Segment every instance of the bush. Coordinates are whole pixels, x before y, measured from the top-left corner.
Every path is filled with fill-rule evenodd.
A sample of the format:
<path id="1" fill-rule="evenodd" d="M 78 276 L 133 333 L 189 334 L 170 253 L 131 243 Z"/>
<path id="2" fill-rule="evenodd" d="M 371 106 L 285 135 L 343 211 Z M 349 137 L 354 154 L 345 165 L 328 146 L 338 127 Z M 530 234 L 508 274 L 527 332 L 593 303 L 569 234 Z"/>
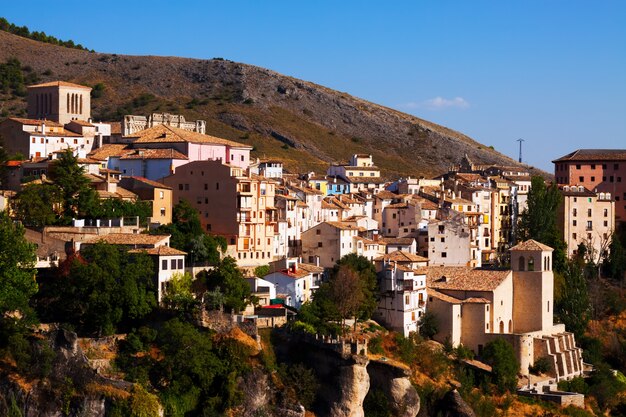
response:
<path id="1" fill-rule="evenodd" d="M 519 370 L 519 365 L 512 347 L 508 342 L 503 339 L 496 339 L 485 346 L 482 357 L 484 361 L 492 367 L 492 371 L 493 381 L 498 387 L 501 392 L 507 391 L 515 391 L 517 382 L 517 374 Z"/>
<path id="2" fill-rule="evenodd" d="M 376 337 L 372 338 L 369 340 L 368 347 L 369 352 L 373 354 L 382 355 L 385 353 L 383 348 L 382 345 L 382 339 L 381 335 Z"/>
<path id="3" fill-rule="evenodd" d="M 537 359 L 533 365 L 529 366 L 529 372 L 536 375 L 542 374 L 546 373 L 552 369 L 552 363 L 549 357 L 542 357 Z"/>
<path id="4" fill-rule="evenodd" d="M 364 400 L 363 407 L 366 417 L 392 417 L 391 408 L 389 402 L 389 400 L 383 391 L 379 389 L 375 389 L 368 392 Z"/>
<path id="5" fill-rule="evenodd" d="M 437 318 L 434 313 L 430 311 L 426 311 L 421 317 L 419 323 L 419 332 L 421 336 L 427 339 L 432 339 L 439 331 L 439 324 Z"/>
<path id="6" fill-rule="evenodd" d="M 279 373 L 288 390 L 292 390 L 299 402 L 307 409 L 311 407 L 315 400 L 319 385 L 317 378 L 313 370 L 300 363 L 289 365 L 281 364 L 279 367 Z"/>

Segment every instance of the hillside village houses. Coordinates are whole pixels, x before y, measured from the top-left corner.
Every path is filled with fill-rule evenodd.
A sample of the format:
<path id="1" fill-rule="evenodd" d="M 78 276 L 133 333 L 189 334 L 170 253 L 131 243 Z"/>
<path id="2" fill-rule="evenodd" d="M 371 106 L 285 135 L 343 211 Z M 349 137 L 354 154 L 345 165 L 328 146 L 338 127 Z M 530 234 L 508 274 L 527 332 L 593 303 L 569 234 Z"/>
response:
<path id="1" fill-rule="evenodd" d="M 530 192 L 530 173 L 522 168 L 474 164 L 467 155 L 439 178 L 402 178 L 388 182 L 370 154 L 353 154 L 346 163 L 332 163 L 321 176 L 313 172 L 298 174 L 287 172 L 281 160 L 251 158 L 251 146 L 207 134 L 205 121 L 186 121 L 183 115 L 155 114 L 148 116 L 127 115 L 121 121 L 102 123 L 91 121 L 89 88 L 60 81 L 28 88 L 28 119 L 10 118 L 0 123 L 0 134 L 9 153 L 21 152 L 25 160 L 8 162 L 3 204 L 10 206 L 11 192 L 18 192 L 27 181 L 45 181 L 48 167 L 62 150 L 72 149 L 101 198 L 139 199 L 152 203 L 151 226 L 172 222 L 173 205 L 185 199 L 198 211 L 203 230 L 226 238 L 227 251 L 250 276 L 255 266 L 270 265 L 270 274 L 249 281 L 264 303 L 279 302 L 296 309 L 312 298 L 334 264 L 346 254 L 359 254 L 374 263 L 379 274 L 379 303 L 375 317 L 386 325 L 406 335 L 418 329 L 420 317 L 429 309 L 443 322 L 438 337 L 479 350 L 495 336 L 504 337 L 514 345 L 525 370 L 537 357 L 550 356 L 558 379 L 581 373 L 580 354 L 571 335 L 552 323 L 552 288 L 551 249 L 535 242 L 516 242 L 516 226 Z M 559 220 L 571 255 L 583 240 L 605 241 L 614 228 L 620 194 L 570 183 L 573 177 L 561 173 L 583 163 L 580 154 L 596 161 L 587 170 L 604 168 L 615 191 L 622 183 L 620 153 L 602 151 L 601 156 L 584 152 L 557 160 L 556 174 L 565 197 Z M 87 224 L 78 220 L 72 229 L 46 228 L 44 233 L 28 233 L 42 246 L 41 261 L 49 265 L 63 257 L 59 250 L 67 241 L 78 251 L 81 243 L 91 244 L 96 238 L 147 252 L 158 267 L 159 299 L 173 273 L 188 270 L 184 253 L 169 247 L 169 238 L 141 243 L 141 226 L 120 228 L 122 223 L 104 219 Z M 492 269 L 511 264 L 511 270 Z M 588 179 L 598 183 L 599 174 Z"/>

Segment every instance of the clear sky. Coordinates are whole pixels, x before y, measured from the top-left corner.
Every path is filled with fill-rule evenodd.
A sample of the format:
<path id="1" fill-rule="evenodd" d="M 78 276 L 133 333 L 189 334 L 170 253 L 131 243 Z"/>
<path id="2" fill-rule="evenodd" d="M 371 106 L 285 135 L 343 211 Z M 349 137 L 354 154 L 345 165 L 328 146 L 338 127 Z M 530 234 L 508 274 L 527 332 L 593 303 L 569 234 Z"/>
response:
<path id="1" fill-rule="evenodd" d="M 145 55 L 169 55 L 199 58 L 221 57 L 266 68 L 333 88 L 458 130 L 517 159 L 519 138 L 524 138 L 523 159 L 529 164 L 552 171 L 551 160 L 578 148 L 626 148 L 626 1 L 526 0 L 392 1 L 208 1 L 134 1 L 31 1 L 0 0 L 0 14 L 10 21 L 64 39 L 71 39 L 99 52 Z"/>

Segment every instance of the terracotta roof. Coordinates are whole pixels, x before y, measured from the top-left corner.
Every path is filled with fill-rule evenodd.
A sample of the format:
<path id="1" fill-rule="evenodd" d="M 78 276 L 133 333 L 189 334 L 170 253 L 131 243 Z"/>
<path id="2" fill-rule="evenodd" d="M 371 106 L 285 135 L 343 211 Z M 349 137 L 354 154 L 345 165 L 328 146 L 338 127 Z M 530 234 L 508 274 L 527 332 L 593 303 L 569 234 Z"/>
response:
<path id="1" fill-rule="evenodd" d="M 302 269 L 311 273 L 322 273 L 325 269 L 316 265 L 304 263 L 299 263 L 298 266 L 299 269 Z"/>
<path id="2" fill-rule="evenodd" d="M 520 243 L 510 249 L 512 251 L 553 251 L 553 248 L 541 243 L 531 239 Z"/>
<path id="3" fill-rule="evenodd" d="M 159 246 L 155 248 L 130 250 L 129 253 L 146 253 L 149 255 L 163 256 L 186 255 L 187 253 L 171 247 L 162 245 L 164 246 Z"/>
<path id="4" fill-rule="evenodd" d="M 216 144 L 240 148 L 252 148 L 251 146 L 221 138 L 199 133 L 161 124 L 132 134 L 126 137 L 133 138 L 137 138 L 133 143 L 159 143 L 186 142 Z"/>
<path id="5" fill-rule="evenodd" d="M 462 304 L 462 300 L 456 298 L 439 292 L 433 289 L 429 288 L 427 290 L 427 296 L 431 296 L 451 304 Z"/>
<path id="6" fill-rule="evenodd" d="M 580 149 L 557 159 L 553 160 L 552 163 L 571 161 L 590 161 L 613 160 L 626 160 L 626 150 L 622 149 Z"/>
<path id="7" fill-rule="evenodd" d="M 90 158 L 77 158 L 77 163 L 80 164 L 101 164 L 102 162 L 102 161 Z"/>
<path id="8" fill-rule="evenodd" d="M 169 235 L 155 235 L 143 234 L 121 233 L 112 233 L 112 234 L 97 236 L 88 240 L 89 243 L 102 242 L 115 245 L 156 245 L 169 237 Z"/>
<path id="9" fill-rule="evenodd" d="M 22 165 L 22 161 L 14 160 L 10 160 L 5 163 L 5 166 L 11 167 L 15 167 L 20 166 Z"/>
<path id="10" fill-rule="evenodd" d="M 411 245 L 415 242 L 415 238 L 410 238 L 403 237 L 405 238 L 395 237 L 387 237 L 389 238 L 384 238 L 378 239 L 382 242 L 383 242 L 388 245 Z"/>
<path id="11" fill-rule="evenodd" d="M 181 159 L 185 160 L 189 158 L 171 147 L 167 149 L 132 149 L 130 152 L 126 153 L 120 157 L 121 160 L 134 159 Z"/>
<path id="12" fill-rule="evenodd" d="M 45 122 L 46 126 L 53 127 L 62 127 L 64 126 L 56 122 L 49 120 L 27 119 L 29 118 L 14 118 L 9 118 L 9 120 L 15 121 L 24 125 L 41 126 Z"/>
<path id="13" fill-rule="evenodd" d="M 137 176 L 132 176 L 128 178 L 130 178 L 134 180 L 153 187 L 158 188 L 168 189 L 172 189 L 172 188 L 166 185 L 156 181 L 150 180 L 146 178 Z"/>
<path id="14" fill-rule="evenodd" d="M 407 209 L 409 208 L 409 204 L 405 202 L 403 202 L 399 203 L 390 204 L 385 208 L 394 209 Z"/>
<path id="15" fill-rule="evenodd" d="M 49 87 L 60 86 L 78 88 L 88 90 L 92 90 L 92 88 L 90 87 L 63 81 L 52 81 L 54 82 L 50 82 L 33 85 L 26 87 L 28 88 Z"/>
<path id="16" fill-rule="evenodd" d="M 373 260 L 377 261 L 381 261 L 402 262 L 411 262 L 409 263 L 418 262 L 428 262 L 427 258 L 414 254 L 398 250 L 388 254 L 378 257 Z"/>
<path id="17" fill-rule="evenodd" d="M 362 228 L 360 228 L 354 223 L 340 222 L 330 221 L 326 221 L 328 222 L 323 222 L 325 223 L 339 229 L 346 230 L 359 230 Z"/>
<path id="18" fill-rule="evenodd" d="M 386 190 L 380 190 L 375 196 L 376 198 L 383 199 L 393 199 L 398 198 L 398 195 L 390 191 Z"/>
<path id="19" fill-rule="evenodd" d="M 474 269 L 467 267 L 435 266 L 425 267 L 415 272 L 425 273 L 427 276 L 427 283 L 428 287 L 436 289 L 445 290 L 477 291 L 494 291 L 512 272 L 509 270 L 498 270 Z"/>
<path id="20" fill-rule="evenodd" d="M 112 156 L 121 156 L 131 151 L 127 144 L 106 144 L 98 148 L 93 150 L 87 155 L 94 159 L 105 160 Z"/>
<path id="21" fill-rule="evenodd" d="M 97 193 L 100 199 L 137 199 L 137 195 L 118 186 L 116 192 L 111 192 L 104 190 L 96 190 Z"/>
<path id="22" fill-rule="evenodd" d="M 82 126 L 89 127 L 93 127 L 95 126 L 91 123 L 86 121 L 80 120 L 73 120 L 68 123 L 69 124 L 76 124 Z"/>

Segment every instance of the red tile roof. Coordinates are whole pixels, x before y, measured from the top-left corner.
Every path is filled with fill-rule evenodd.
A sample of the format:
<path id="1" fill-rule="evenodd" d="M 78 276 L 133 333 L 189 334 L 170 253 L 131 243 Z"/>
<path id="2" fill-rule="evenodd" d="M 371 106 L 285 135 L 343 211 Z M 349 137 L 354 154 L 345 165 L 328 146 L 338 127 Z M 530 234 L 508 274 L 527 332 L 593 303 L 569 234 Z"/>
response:
<path id="1" fill-rule="evenodd" d="M 161 143 L 184 142 L 216 144 L 239 148 L 252 148 L 251 146 L 221 138 L 199 133 L 161 124 L 132 134 L 126 137 L 133 138 L 137 138 L 133 143 Z"/>
<path id="2" fill-rule="evenodd" d="M 64 126 L 56 122 L 49 120 L 30 119 L 26 118 L 20 118 L 13 117 L 8 119 L 14 121 L 24 125 L 40 126 L 44 123 L 49 127 L 62 127 Z"/>
<path id="3" fill-rule="evenodd" d="M 599 161 L 626 160 L 626 150 L 622 149 L 578 149 L 578 150 L 552 161 L 554 163 L 558 162 L 577 161 Z"/>
<path id="4" fill-rule="evenodd" d="M 436 266 L 432 266 L 425 268 L 421 268 L 415 272 L 427 274 L 427 287 L 442 290 L 479 291 L 493 291 L 513 273 L 509 270 L 498 270 L 474 269 L 467 267 Z"/>

